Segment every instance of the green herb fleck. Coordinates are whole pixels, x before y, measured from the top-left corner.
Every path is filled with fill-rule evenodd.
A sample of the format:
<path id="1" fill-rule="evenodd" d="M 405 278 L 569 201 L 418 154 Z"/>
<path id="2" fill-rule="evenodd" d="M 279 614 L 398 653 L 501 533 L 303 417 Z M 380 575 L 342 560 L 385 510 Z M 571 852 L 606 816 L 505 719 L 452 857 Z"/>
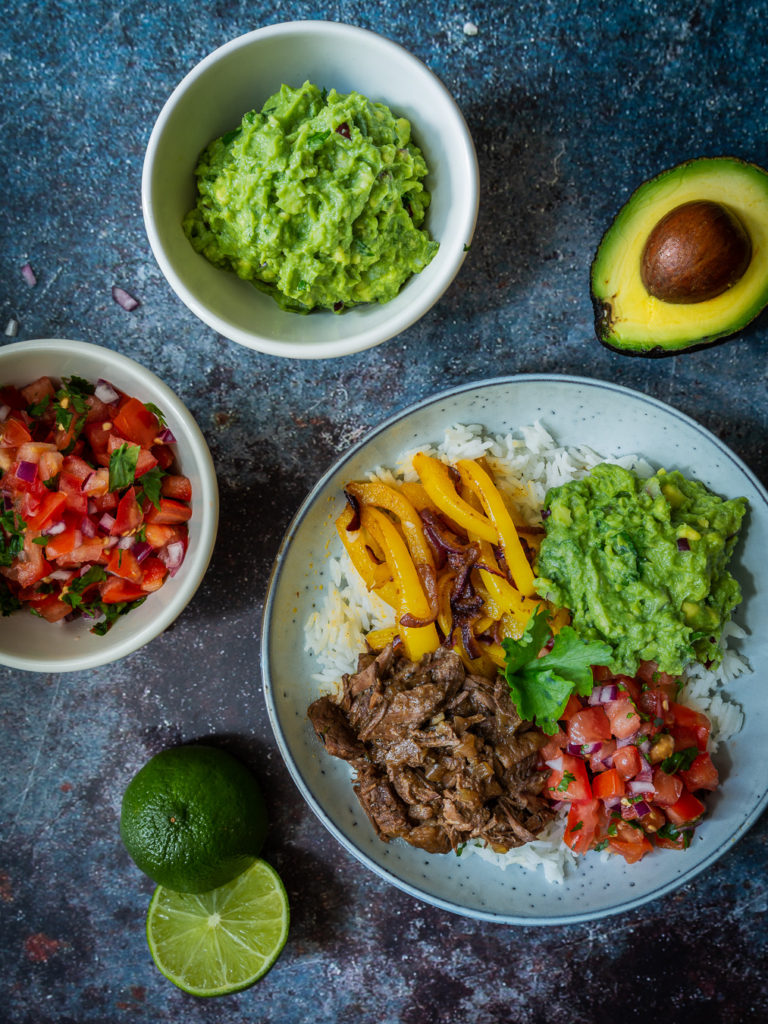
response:
<path id="1" fill-rule="evenodd" d="M 566 792 L 570 784 L 576 780 L 575 775 L 569 771 L 565 771 L 561 780 L 556 789 L 559 792 Z"/>
<path id="2" fill-rule="evenodd" d="M 697 747 L 691 747 L 675 752 L 667 758 L 662 761 L 660 766 L 665 773 L 669 775 L 675 774 L 678 770 L 688 770 L 700 752 Z"/>
<path id="3" fill-rule="evenodd" d="M 167 421 L 164 414 L 154 403 L 146 402 L 144 404 L 146 409 L 153 413 L 157 419 L 161 427 L 167 427 Z"/>
<path id="4" fill-rule="evenodd" d="M 73 609 L 77 609 L 81 607 L 83 603 L 83 593 L 93 584 L 102 581 L 107 578 L 106 572 L 102 566 L 94 565 L 83 575 L 72 580 L 62 591 L 61 600 L 70 605 Z"/>
<path id="5" fill-rule="evenodd" d="M 24 548 L 24 531 L 27 525 L 23 518 L 11 508 L 4 511 L 0 515 L 0 565 L 9 567 Z"/>
<path id="6" fill-rule="evenodd" d="M 126 442 L 114 450 L 110 456 L 109 469 L 109 491 L 124 490 L 133 484 L 140 448 L 136 445 L 131 445 Z"/>

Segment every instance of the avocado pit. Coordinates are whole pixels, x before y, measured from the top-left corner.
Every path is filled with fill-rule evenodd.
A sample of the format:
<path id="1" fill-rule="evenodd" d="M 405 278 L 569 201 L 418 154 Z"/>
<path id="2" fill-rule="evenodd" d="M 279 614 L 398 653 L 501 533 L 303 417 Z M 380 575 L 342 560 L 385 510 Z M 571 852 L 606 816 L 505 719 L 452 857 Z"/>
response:
<path id="1" fill-rule="evenodd" d="M 641 279 L 648 293 L 661 301 L 676 304 L 693 304 L 717 297 L 735 284 L 744 274 L 751 260 L 752 248 L 750 237 L 740 219 L 724 205 L 706 200 L 683 203 L 669 212 L 658 222 L 649 235 L 641 257 Z"/>

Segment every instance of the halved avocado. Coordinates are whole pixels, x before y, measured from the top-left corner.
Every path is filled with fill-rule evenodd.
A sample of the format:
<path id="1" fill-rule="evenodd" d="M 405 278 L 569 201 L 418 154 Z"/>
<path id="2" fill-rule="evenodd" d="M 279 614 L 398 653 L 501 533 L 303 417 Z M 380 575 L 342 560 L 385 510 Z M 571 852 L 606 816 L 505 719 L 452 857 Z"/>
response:
<path id="1" fill-rule="evenodd" d="M 603 345 L 629 355 L 665 356 L 707 346 L 744 328 L 768 303 L 768 171 L 733 157 L 693 159 L 668 170 L 641 185 L 622 208 L 600 243 L 590 272 L 596 334 Z M 723 220 L 746 232 L 746 252 L 734 280 L 715 296 L 702 299 L 666 301 L 651 294 L 644 282 L 648 240 L 663 218 L 687 204 L 696 204 L 692 209 L 724 208 Z M 686 217 L 677 217 L 669 221 L 686 223 Z"/>

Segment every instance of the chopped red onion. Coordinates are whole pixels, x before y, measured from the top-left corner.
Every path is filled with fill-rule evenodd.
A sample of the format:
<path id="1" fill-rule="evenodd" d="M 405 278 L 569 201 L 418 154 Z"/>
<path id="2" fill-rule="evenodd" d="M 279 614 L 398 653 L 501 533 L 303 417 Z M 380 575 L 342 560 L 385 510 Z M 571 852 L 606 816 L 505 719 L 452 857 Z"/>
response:
<path id="1" fill-rule="evenodd" d="M 92 538 L 96 536 L 97 531 L 96 526 L 88 516 L 83 516 L 80 524 L 80 528 L 84 536 L 88 538 Z"/>
<path id="2" fill-rule="evenodd" d="M 678 550 L 682 552 L 686 551 L 690 551 L 690 544 L 687 538 L 683 537 L 677 539 L 677 546 Z"/>
<path id="3" fill-rule="evenodd" d="M 616 741 L 617 748 L 621 748 L 630 745 L 634 745 L 634 735 L 627 737 L 621 738 L 617 738 Z"/>
<path id="4" fill-rule="evenodd" d="M 29 262 L 26 262 L 21 269 L 21 274 L 29 287 L 34 287 L 37 282 L 36 276 Z"/>
<path id="5" fill-rule="evenodd" d="M 55 536 L 63 532 L 66 528 L 66 524 L 63 520 L 55 523 L 49 526 L 42 531 L 42 534 L 46 536 Z"/>
<path id="6" fill-rule="evenodd" d="M 118 550 L 129 550 L 133 548 L 135 542 L 132 536 L 120 537 L 117 543 Z"/>
<path id="7" fill-rule="evenodd" d="M 0 422 L 4 422 L 7 418 L 11 411 L 11 407 L 6 404 L 2 404 L 4 405 L 0 405 Z"/>
<path id="8" fill-rule="evenodd" d="M 86 573 L 90 571 L 91 567 L 90 565 L 83 565 L 80 569 L 78 573 L 80 577 L 84 576 Z"/>
<path id="9" fill-rule="evenodd" d="M 638 781 L 646 782 L 652 780 L 652 767 L 643 754 L 641 749 L 641 768 L 635 776 Z"/>
<path id="10" fill-rule="evenodd" d="M 574 743 L 568 743 L 567 748 L 567 753 L 574 755 L 584 756 L 588 757 L 598 752 L 602 746 L 602 742 L 599 741 L 595 742 L 582 744 Z"/>
<path id="11" fill-rule="evenodd" d="M 615 684 L 606 684 L 601 686 L 595 686 L 589 698 L 589 705 L 593 705 L 603 704 L 618 699 L 618 686 Z"/>
<path id="12" fill-rule="evenodd" d="M 652 782 L 640 780 L 637 776 L 627 782 L 627 787 L 630 793 L 635 794 L 653 793 L 655 790 Z"/>
<path id="13" fill-rule="evenodd" d="M 621 802 L 621 796 L 611 796 L 604 799 L 604 804 L 606 808 L 610 811 L 619 809 Z"/>
<path id="14" fill-rule="evenodd" d="M 118 286 L 112 286 L 112 297 L 123 309 L 130 312 L 136 309 L 141 303 L 126 291 Z"/>
<path id="15" fill-rule="evenodd" d="M 70 570 L 59 569 L 55 570 L 49 574 L 49 579 L 57 581 L 65 581 L 69 580 L 72 574 Z"/>
<path id="16" fill-rule="evenodd" d="M 37 465 L 38 464 L 26 461 L 20 461 L 17 466 L 15 474 L 17 478 L 26 482 L 34 482 L 37 474 Z"/>
<path id="17" fill-rule="evenodd" d="M 176 439 L 170 429 L 166 427 L 162 430 L 158 436 L 157 440 L 163 443 L 177 443 Z"/>
<path id="18" fill-rule="evenodd" d="M 97 382 L 94 393 L 95 397 L 105 404 L 110 404 L 118 399 L 119 395 L 110 382 L 100 378 Z"/>
<path id="19" fill-rule="evenodd" d="M 562 772 L 563 768 L 563 760 L 562 755 L 558 757 L 544 762 L 546 766 L 554 771 Z"/>
<path id="20" fill-rule="evenodd" d="M 650 805 L 644 801 L 639 801 L 633 805 L 636 812 L 638 818 L 643 817 L 650 813 L 651 809 Z"/>
<path id="21" fill-rule="evenodd" d="M 176 541 L 169 544 L 158 553 L 158 556 L 165 565 L 168 570 L 170 576 L 174 576 L 180 567 L 183 561 L 185 553 L 185 546 L 181 541 Z"/>
<path id="22" fill-rule="evenodd" d="M 133 549 L 133 553 L 138 563 L 142 563 L 152 551 L 152 545 L 145 541 L 135 543 Z"/>
<path id="23" fill-rule="evenodd" d="M 104 532 L 109 533 L 115 524 L 115 518 L 108 513 L 105 512 L 100 519 L 98 525 Z"/>

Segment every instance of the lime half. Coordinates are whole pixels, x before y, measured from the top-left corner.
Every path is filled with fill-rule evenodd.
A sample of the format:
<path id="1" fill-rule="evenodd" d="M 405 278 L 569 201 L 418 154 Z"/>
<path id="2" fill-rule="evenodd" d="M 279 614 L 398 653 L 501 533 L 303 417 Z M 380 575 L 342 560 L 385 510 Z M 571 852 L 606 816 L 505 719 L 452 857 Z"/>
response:
<path id="1" fill-rule="evenodd" d="M 147 918 L 147 939 L 154 962 L 163 975 L 186 992 L 198 996 L 217 996 L 241 990 L 251 985 L 264 975 L 274 963 L 286 942 L 289 926 L 289 904 L 283 883 L 274 869 L 262 860 L 256 860 L 247 870 L 225 885 L 205 893 L 179 893 L 158 885 L 151 900 Z"/>

